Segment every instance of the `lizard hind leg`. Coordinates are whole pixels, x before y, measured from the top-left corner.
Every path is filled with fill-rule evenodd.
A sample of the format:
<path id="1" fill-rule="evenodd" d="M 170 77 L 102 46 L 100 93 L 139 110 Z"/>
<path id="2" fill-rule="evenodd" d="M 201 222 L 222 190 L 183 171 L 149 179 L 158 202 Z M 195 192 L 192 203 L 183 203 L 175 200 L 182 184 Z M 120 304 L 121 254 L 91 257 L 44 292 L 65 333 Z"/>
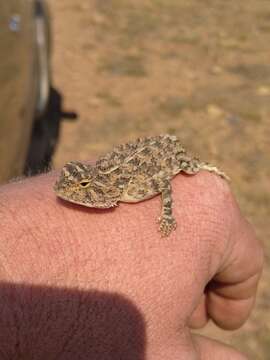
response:
<path id="1" fill-rule="evenodd" d="M 182 161 L 180 165 L 180 168 L 184 173 L 192 175 L 197 173 L 201 170 L 205 170 L 216 174 L 224 179 L 228 181 L 230 180 L 228 176 L 223 172 L 221 171 L 216 167 L 208 163 L 202 162 L 198 160 L 200 159 L 194 158 L 187 161 Z"/>

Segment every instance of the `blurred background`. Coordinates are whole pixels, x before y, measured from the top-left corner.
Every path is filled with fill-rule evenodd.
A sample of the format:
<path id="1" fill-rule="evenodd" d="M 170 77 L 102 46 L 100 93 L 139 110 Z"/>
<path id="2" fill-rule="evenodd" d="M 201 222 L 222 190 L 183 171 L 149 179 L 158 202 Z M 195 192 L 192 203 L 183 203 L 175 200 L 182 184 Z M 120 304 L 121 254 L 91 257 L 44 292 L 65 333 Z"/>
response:
<path id="1" fill-rule="evenodd" d="M 0 51 L 10 55 L 0 59 L 0 177 L 2 182 L 23 174 L 35 174 L 50 168 L 60 168 L 69 160 L 84 160 L 95 159 L 116 144 L 129 141 L 140 136 L 168 133 L 177 135 L 185 146 L 203 159 L 216 164 L 232 178 L 232 186 L 242 210 L 255 227 L 258 235 L 264 243 L 266 264 L 255 309 L 249 321 L 237 332 L 225 332 L 210 324 L 202 333 L 233 345 L 245 352 L 253 359 L 270 359 L 270 354 L 270 221 L 270 149 L 269 132 L 270 96 L 270 1 L 212 0 L 91 0 L 26 1 L 13 0 L 0 5 L 0 26 L 5 25 L 6 32 L 0 33 Z"/>

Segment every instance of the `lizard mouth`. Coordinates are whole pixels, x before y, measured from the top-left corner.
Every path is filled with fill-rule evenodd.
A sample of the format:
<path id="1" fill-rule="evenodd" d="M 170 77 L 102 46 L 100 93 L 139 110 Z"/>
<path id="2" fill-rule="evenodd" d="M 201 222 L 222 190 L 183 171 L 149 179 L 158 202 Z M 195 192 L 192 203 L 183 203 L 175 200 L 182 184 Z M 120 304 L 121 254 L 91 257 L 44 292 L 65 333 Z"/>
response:
<path id="1" fill-rule="evenodd" d="M 107 203 L 109 202 L 103 203 L 97 203 L 83 202 L 78 200 L 74 200 L 58 192 L 56 192 L 57 197 L 68 202 L 78 205 L 91 208 L 104 209 L 112 208 L 117 206 L 117 203 Z"/>
<path id="2" fill-rule="evenodd" d="M 71 198 L 64 195 L 57 191 L 56 193 L 57 197 L 68 202 L 83 206 L 91 207 L 95 207 L 89 203 L 86 203 L 78 200 L 74 200 Z"/>

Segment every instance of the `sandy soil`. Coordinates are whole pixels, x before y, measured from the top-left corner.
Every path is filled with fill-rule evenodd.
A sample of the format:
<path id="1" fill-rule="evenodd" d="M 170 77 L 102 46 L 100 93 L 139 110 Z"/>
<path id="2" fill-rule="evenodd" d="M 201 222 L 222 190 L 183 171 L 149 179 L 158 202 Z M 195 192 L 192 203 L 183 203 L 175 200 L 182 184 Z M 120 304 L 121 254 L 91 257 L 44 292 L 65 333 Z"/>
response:
<path id="1" fill-rule="evenodd" d="M 270 103 L 270 2 L 230 0 L 226 1 L 140 0 L 126 2 L 122 0 L 79 0 L 50 0 L 54 29 L 54 82 L 65 98 L 65 109 L 78 111 L 79 121 L 63 123 L 60 142 L 54 160 L 55 167 L 60 167 L 67 161 L 73 159 L 89 160 L 105 152 L 113 145 L 139 136 L 169 132 L 178 135 L 186 145 L 202 158 L 217 164 L 231 176 L 233 187 L 243 211 L 254 225 L 265 246 L 266 264 L 255 310 L 250 319 L 243 328 L 232 333 L 225 332 L 210 324 L 204 332 L 233 345 L 246 352 L 253 359 L 268 359 L 270 351 L 270 258 L 270 224 L 269 220 L 270 206 L 270 156 L 269 127 Z"/>

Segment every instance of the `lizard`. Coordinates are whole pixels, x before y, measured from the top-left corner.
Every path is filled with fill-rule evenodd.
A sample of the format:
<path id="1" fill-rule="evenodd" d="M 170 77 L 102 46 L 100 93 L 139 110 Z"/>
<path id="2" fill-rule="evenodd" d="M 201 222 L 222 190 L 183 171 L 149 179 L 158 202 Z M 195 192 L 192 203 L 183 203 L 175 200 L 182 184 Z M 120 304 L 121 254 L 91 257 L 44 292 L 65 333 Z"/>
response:
<path id="1" fill-rule="evenodd" d="M 109 208 L 117 206 L 119 202 L 134 203 L 149 199 L 161 193 L 162 205 L 161 215 L 158 220 L 161 236 L 169 236 L 172 231 L 176 229 L 176 222 L 172 210 L 172 191 L 171 182 L 172 178 L 181 172 L 192 176 L 202 170 L 206 170 L 214 173 L 225 179 L 229 180 L 227 175 L 211 164 L 201 161 L 187 152 L 180 141 L 175 135 L 163 135 L 141 138 L 129 143 L 118 145 L 110 152 L 98 159 L 94 166 L 77 161 L 70 161 L 63 168 L 59 178 L 55 184 L 54 189 L 57 196 L 70 202 L 92 208 Z"/>

